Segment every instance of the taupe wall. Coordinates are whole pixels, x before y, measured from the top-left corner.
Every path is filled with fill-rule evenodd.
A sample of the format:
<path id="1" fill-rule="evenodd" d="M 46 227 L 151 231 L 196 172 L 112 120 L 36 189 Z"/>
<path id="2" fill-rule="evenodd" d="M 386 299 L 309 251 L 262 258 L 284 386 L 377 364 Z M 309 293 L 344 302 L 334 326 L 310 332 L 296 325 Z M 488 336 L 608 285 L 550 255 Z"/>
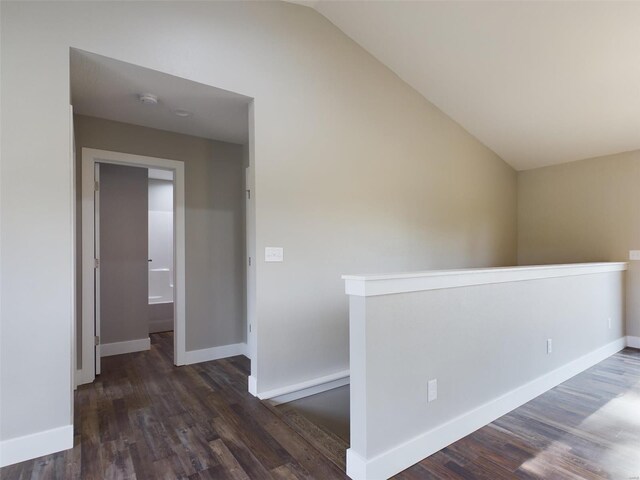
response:
<path id="1" fill-rule="evenodd" d="M 256 260 L 256 361 L 251 363 L 258 393 L 342 371 L 348 368 L 348 307 L 340 274 L 362 271 L 379 271 L 514 264 L 516 257 L 516 174 L 509 166 L 318 13 L 300 4 L 255 2 L 1 2 L 2 119 L 12 119 L 2 124 L 1 228 L 2 325 L 1 434 L 8 439 L 71 424 L 70 406 L 72 259 L 72 171 L 69 112 L 69 48 L 81 49 L 245 95 L 254 99 L 255 140 L 251 154 L 255 170 Z M 265 246 L 284 246 L 285 263 L 263 263 Z M 154 155 L 175 151 L 152 146 Z M 47 382 L 23 382 L 23 378 L 41 378 Z M 31 291 L 39 291 L 39 301 L 34 303 Z M 46 230 L 47 242 L 38 241 Z"/>
<path id="2" fill-rule="evenodd" d="M 640 150 L 519 172 L 518 177 L 518 260 L 521 265 L 532 264 L 601 261 L 628 261 L 629 250 L 640 249 Z M 640 262 L 631 261 L 627 279 L 627 335 L 640 336 Z"/>
<path id="3" fill-rule="evenodd" d="M 100 338 L 102 344 L 149 338 L 148 320 L 148 221 L 148 169 L 108 164 L 100 164 L 100 171 L 100 295 Z"/>
<path id="4" fill-rule="evenodd" d="M 186 339 L 188 351 L 217 346 L 244 342 L 246 337 L 244 286 L 244 172 L 242 146 L 80 115 L 74 115 L 76 146 L 76 200 L 81 201 L 81 150 L 85 147 L 185 161 L 186 241 Z M 81 295 L 77 296 L 77 307 L 80 312 Z M 77 231 L 79 236 L 82 225 L 78 224 Z"/>

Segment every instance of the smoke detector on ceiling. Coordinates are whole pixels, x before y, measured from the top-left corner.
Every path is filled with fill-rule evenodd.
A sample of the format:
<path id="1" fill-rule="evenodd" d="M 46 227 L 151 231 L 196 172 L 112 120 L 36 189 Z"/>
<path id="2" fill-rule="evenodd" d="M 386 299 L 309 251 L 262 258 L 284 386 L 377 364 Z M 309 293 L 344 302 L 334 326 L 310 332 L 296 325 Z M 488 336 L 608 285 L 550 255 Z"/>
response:
<path id="1" fill-rule="evenodd" d="M 141 103 L 151 105 L 156 105 L 158 102 L 158 98 L 156 95 L 149 93 L 139 94 L 139 99 Z"/>

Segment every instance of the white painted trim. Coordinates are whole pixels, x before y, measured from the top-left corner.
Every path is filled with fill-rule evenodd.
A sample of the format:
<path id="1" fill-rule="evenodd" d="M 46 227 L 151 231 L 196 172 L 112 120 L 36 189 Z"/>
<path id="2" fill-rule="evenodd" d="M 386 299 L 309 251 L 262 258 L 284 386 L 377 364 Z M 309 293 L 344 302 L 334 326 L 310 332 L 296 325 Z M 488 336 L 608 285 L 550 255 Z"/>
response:
<path id="1" fill-rule="evenodd" d="M 101 357 L 104 357 L 122 354 L 132 353 L 142 351 L 146 351 L 150 349 L 150 339 L 148 336 L 147 338 L 102 344 L 100 353 Z"/>
<path id="2" fill-rule="evenodd" d="M 95 374 L 93 373 L 91 369 L 86 369 L 76 369 L 76 386 L 87 384 L 93 382 L 95 378 Z"/>
<path id="3" fill-rule="evenodd" d="M 301 389 L 282 395 L 269 398 L 269 402 L 274 405 L 277 405 L 286 403 L 310 396 L 350 384 L 350 378 L 347 372 L 347 375 L 341 378 L 332 381 L 326 382 L 310 387 Z"/>
<path id="4" fill-rule="evenodd" d="M 640 337 L 632 336 L 627 336 L 627 346 L 630 347 L 640 349 Z"/>
<path id="5" fill-rule="evenodd" d="M 365 296 L 373 296 L 478 285 L 542 279 L 620 271 L 627 270 L 627 262 L 608 262 L 606 263 L 592 263 L 490 268 L 430 271 L 374 275 L 344 275 L 346 295 Z"/>
<path id="6" fill-rule="evenodd" d="M 257 397 L 257 384 L 256 377 L 252 375 L 251 374 L 248 378 L 248 392 L 252 395 Z"/>
<path id="7" fill-rule="evenodd" d="M 336 388 L 350 383 L 350 373 L 348 369 L 337 373 L 290 385 L 257 394 L 258 398 L 262 400 L 269 400 L 274 404 L 281 404 Z"/>
<path id="8" fill-rule="evenodd" d="M 237 343 L 239 344 L 234 344 L 189 351 L 185 351 L 185 364 L 192 364 L 215 360 L 240 355 L 246 356 L 247 348 L 247 343 Z"/>
<path id="9" fill-rule="evenodd" d="M 185 280 L 186 271 L 185 208 L 185 178 L 184 163 L 180 161 L 86 148 L 82 148 L 82 155 L 82 269 L 83 273 L 82 292 L 83 304 L 82 313 L 82 373 L 78 376 L 79 384 L 92 382 L 95 378 L 95 359 L 94 338 L 95 325 L 94 312 L 95 308 L 93 263 L 94 243 L 93 233 L 94 221 L 94 171 L 96 163 L 105 163 L 161 169 L 173 171 L 174 179 L 174 261 L 175 265 L 174 334 L 174 364 L 179 365 L 185 364 L 186 338 L 186 303 Z"/>
<path id="10" fill-rule="evenodd" d="M 529 401 L 623 349 L 627 343 L 627 339 L 623 337 L 560 367 L 489 402 L 416 437 L 377 456 L 367 460 L 351 449 L 347 450 L 347 474 L 354 480 L 386 479 L 394 475 L 515 409 Z"/>
<path id="11" fill-rule="evenodd" d="M 0 441 L 0 467 L 2 467 L 65 450 L 73 447 L 73 425 L 68 425 L 15 438 Z"/>

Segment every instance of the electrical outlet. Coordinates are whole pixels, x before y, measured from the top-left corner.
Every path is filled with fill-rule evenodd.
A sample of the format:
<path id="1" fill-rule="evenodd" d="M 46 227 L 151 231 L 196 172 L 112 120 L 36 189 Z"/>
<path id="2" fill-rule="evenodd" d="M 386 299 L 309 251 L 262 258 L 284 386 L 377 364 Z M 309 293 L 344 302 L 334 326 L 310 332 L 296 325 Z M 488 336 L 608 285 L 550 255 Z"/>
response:
<path id="1" fill-rule="evenodd" d="M 428 394 L 427 398 L 428 402 L 436 401 L 438 393 L 437 388 L 437 379 L 433 379 L 429 381 L 428 382 Z"/>
<path id="2" fill-rule="evenodd" d="M 629 260 L 640 260 L 640 250 L 632 250 L 630 251 L 629 252 Z"/>
<path id="3" fill-rule="evenodd" d="M 611 329 L 612 327 L 612 320 L 610 316 L 608 319 L 608 328 Z"/>
<path id="4" fill-rule="evenodd" d="M 553 346 L 552 339 L 547 339 L 547 344 L 546 342 L 547 348 L 547 354 L 551 354 L 553 350 Z"/>

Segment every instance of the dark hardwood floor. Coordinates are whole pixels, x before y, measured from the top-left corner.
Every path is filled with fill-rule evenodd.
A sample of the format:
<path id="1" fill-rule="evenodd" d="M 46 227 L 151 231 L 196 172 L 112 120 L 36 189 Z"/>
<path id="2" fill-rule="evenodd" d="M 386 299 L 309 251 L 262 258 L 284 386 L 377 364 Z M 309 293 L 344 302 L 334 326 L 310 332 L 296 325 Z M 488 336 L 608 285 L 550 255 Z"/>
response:
<path id="1" fill-rule="evenodd" d="M 94 384 L 80 387 L 76 394 L 75 423 L 75 445 L 73 449 L 0 469 L 2 480 L 25 479 L 320 479 L 344 479 L 344 440 L 314 424 L 290 409 L 274 408 L 248 394 L 246 390 L 249 361 L 241 357 L 176 368 L 171 363 L 172 334 L 153 334 L 151 351 L 103 358 L 103 373 Z M 640 350 L 627 349 L 399 474 L 397 479 L 618 479 L 625 480 L 640 476 Z"/>
<path id="2" fill-rule="evenodd" d="M 80 387 L 76 393 L 74 449 L 3 468 L 0 472 L 1 479 L 81 479 L 85 480 L 122 479 L 294 479 L 298 478 L 343 479 L 347 476 L 291 429 L 264 404 L 247 393 L 248 359 L 239 357 L 177 368 L 172 365 L 172 334 L 151 334 L 151 351 L 102 358 L 102 373 L 93 384 Z"/>

